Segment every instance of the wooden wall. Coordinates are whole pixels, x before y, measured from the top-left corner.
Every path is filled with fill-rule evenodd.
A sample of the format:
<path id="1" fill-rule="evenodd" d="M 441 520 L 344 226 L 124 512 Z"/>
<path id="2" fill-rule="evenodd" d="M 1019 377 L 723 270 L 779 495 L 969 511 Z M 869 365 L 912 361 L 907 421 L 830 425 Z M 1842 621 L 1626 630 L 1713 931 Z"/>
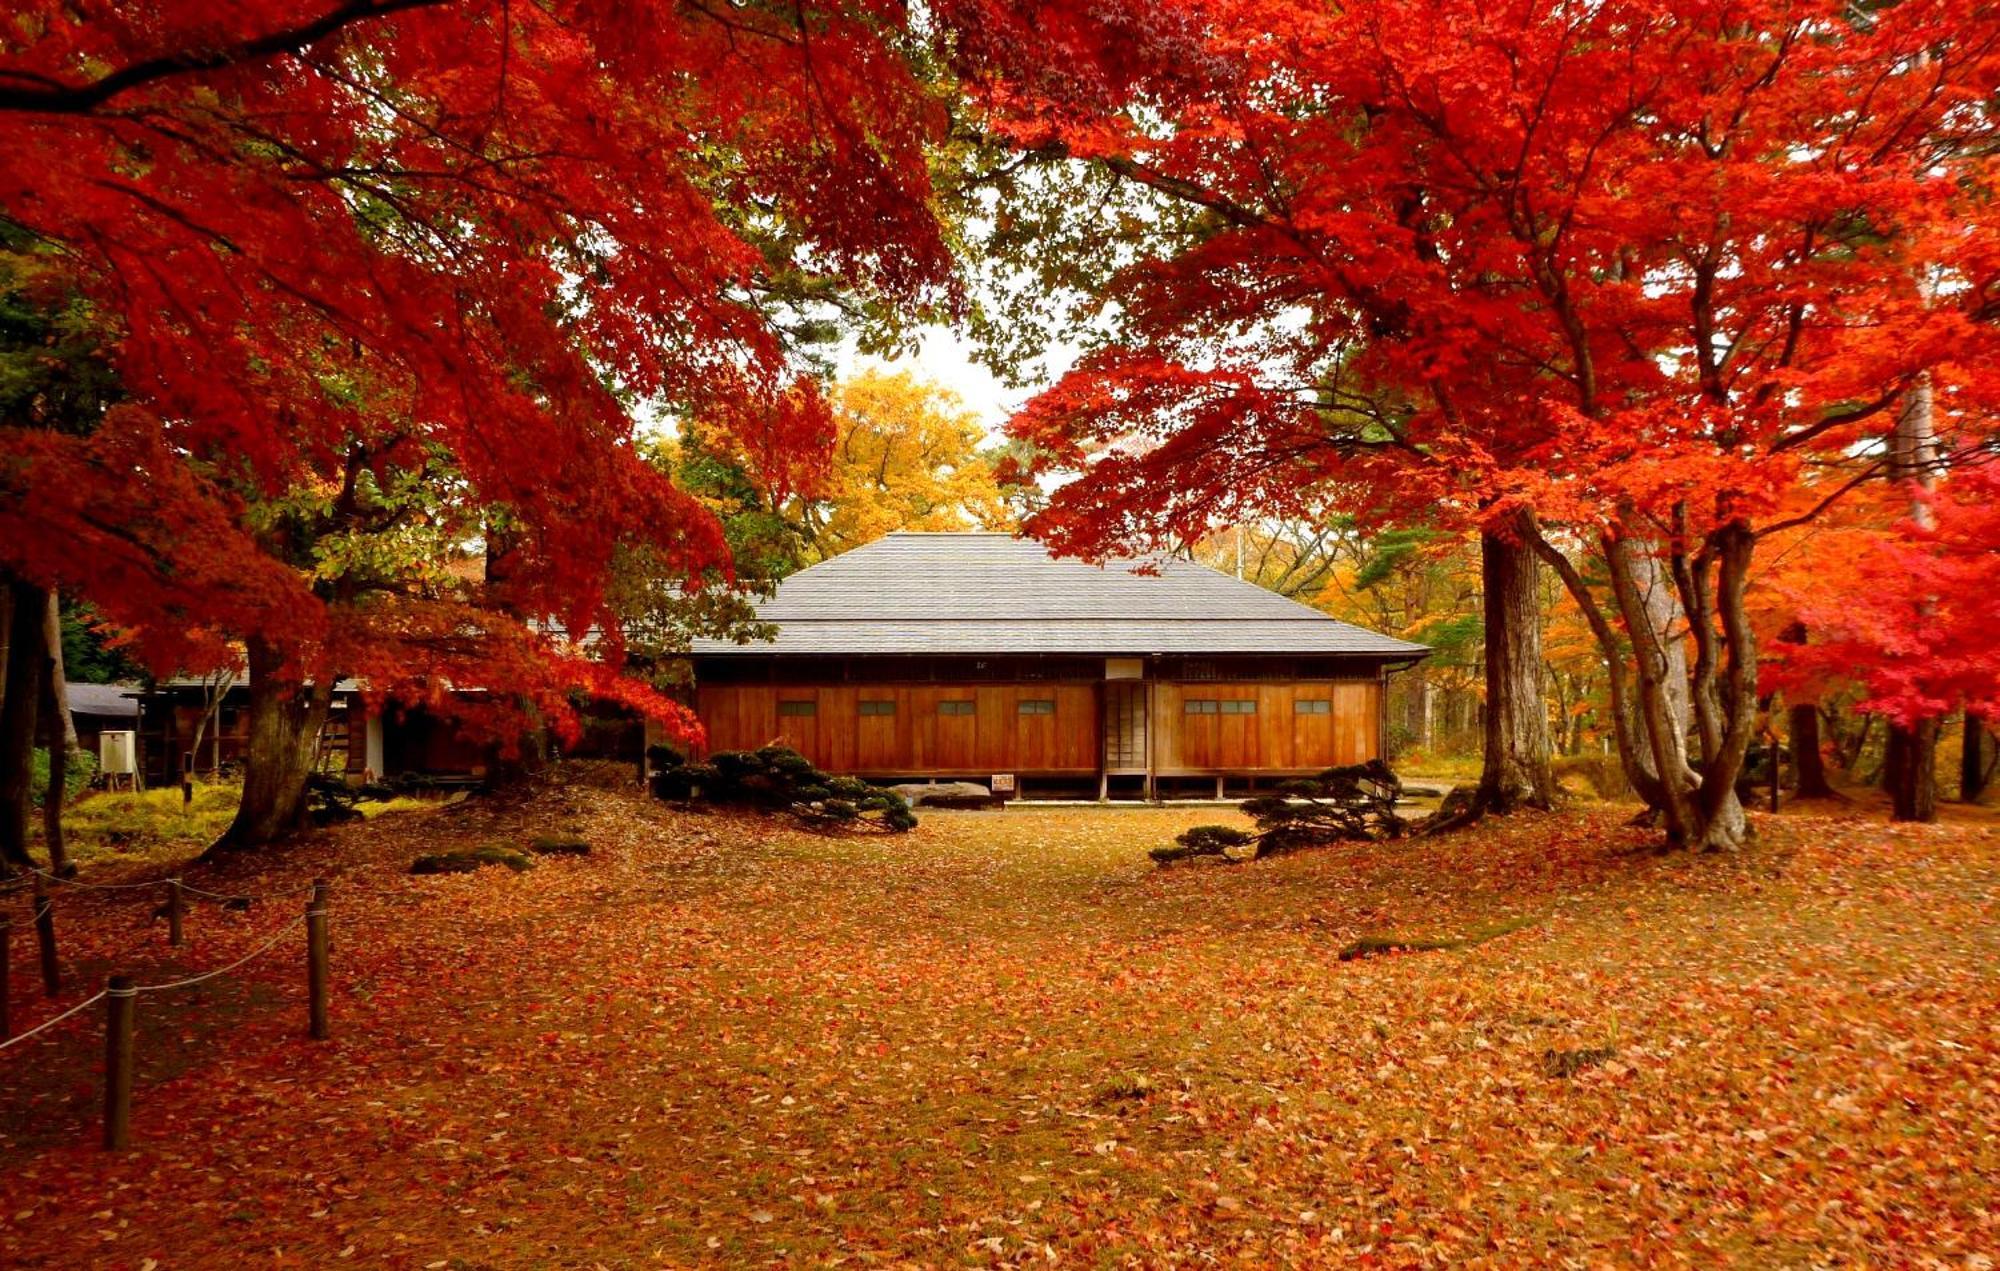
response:
<path id="1" fill-rule="evenodd" d="M 1318 682 L 1160 683 L 1155 686 L 1155 769 L 1161 775 L 1279 771 L 1309 772 L 1340 764 L 1360 763 L 1379 754 L 1380 682 L 1371 680 Z M 1250 702 L 1249 713 L 1187 713 L 1187 701 Z M 1296 701 L 1327 701 L 1326 713 L 1299 714 Z"/>
<path id="2" fill-rule="evenodd" d="M 708 751 L 752 749 L 775 742 L 790 746 L 826 770 L 839 773 L 987 777 L 997 773 L 1096 774 L 1102 758 L 1104 686 L 1094 683 L 793 685 L 713 684 L 698 688 L 696 708 L 708 731 Z M 1380 683 L 1368 681 L 1150 683 L 1154 767 L 1159 775 L 1317 771 L 1331 765 L 1361 762 L 1379 753 Z M 1224 712 L 1187 714 L 1188 699 L 1255 703 Z M 1054 702 L 1050 714 L 1021 714 L 1023 700 Z M 1298 699 L 1328 702 L 1325 713 L 1299 713 Z M 892 713 L 862 712 L 862 702 L 892 702 Z M 781 703 L 811 703 L 811 715 L 781 712 Z M 972 714 L 942 712 L 944 702 L 970 702 Z"/>
<path id="3" fill-rule="evenodd" d="M 775 741 L 797 750 L 817 765 L 832 772 L 877 775 L 991 776 L 996 773 L 1096 773 L 1099 739 L 1095 684 L 1052 683 L 1015 685 L 712 685 L 698 689 L 697 710 L 708 731 L 708 751 L 753 749 Z M 813 715 L 781 714 L 780 702 L 813 703 Z M 973 714 L 941 714 L 940 702 L 972 702 Z M 1023 700 L 1053 702 L 1052 713 L 1021 714 Z M 862 713 L 862 702 L 892 702 L 892 714 Z"/>

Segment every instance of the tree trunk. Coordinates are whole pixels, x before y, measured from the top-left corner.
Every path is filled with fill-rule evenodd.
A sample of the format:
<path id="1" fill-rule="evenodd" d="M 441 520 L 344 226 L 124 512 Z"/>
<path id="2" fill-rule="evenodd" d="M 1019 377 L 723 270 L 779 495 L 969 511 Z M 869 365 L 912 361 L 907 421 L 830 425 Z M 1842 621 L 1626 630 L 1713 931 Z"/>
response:
<path id="1" fill-rule="evenodd" d="M 1435 690 L 1428 672 L 1421 669 L 1417 672 L 1420 698 L 1419 725 L 1419 747 L 1428 758 L 1433 754 L 1435 742 Z"/>
<path id="2" fill-rule="evenodd" d="M 1790 742 L 1797 781 L 1796 797 L 1826 799 L 1838 797 L 1827 778 L 1820 734 L 1820 712 L 1816 702 L 1795 702 L 1788 709 Z"/>
<path id="3" fill-rule="evenodd" d="M 1883 781 L 1891 796 L 1893 820 L 1929 822 L 1936 820 L 1935 775 L 1939 720 L 1932 718 L 1907 726 L 1891 721 Z M 1898 413 L 1891 449 L 1893 474 L 1899 479 L 1927 492 L 1933 486 L 1937 449 L 1933 415 L 1933 385 L 1927 372 L 1919 376 L 1905 395 Z M 1914 499 L 1910 518 L 1919 528 L 1931 529 L 1934 519 L 1927 501 Z"/>
<path id="4" fill-rule="evenodd" d="M 283 659 L 275 647 L 260 638 L 247 641 L 249 672 L 249 723 L 243 796 L 235 820 L 208 853 L 261 848 L 295 833 L 304 826 L 307 810 L 307 785 L 332 697 L 330 681 L 305 685 L 282 675 Z"/>
<path id="5" fill-rule="evenodd" d="M 1977 711 L 1967 710 L 1964 715 L 1960 778 L 1960 802 L 1976 803 L 1984 793 L 1989 776 L 1987 756 L 1990 749 L 1985 722 Z"/>
<path id="6" fill-rule="evenodd" d="M 1536 553 L 1526 538 L 1532 526 L 1504 526 L 1505 534 L 1481 533 L 1484 606 L 1486 693 L 1481 777 L 1475 804 L 1485 812 L 1509 813 L 1523 807 L 1551 808 L 1557 791 L 1551 764 L 1552 750 L 1542 683 L 1540 588 Z"/>
<path id="7" fill-rule="evenodd" d="M 63 816 L 66 804 L 67 775 L 73 753 L 78 750 L 78 739 L 69 706 L 62 642 L 59 595 L 51 590 L 46 607 L 44 638 L 48 656 L 45 665 L 45 721 L 49 759 L 49 780 L 43 808 L 44 843 L 52 871 L 63 878 L 75 874 L 75 868 L 68 860 L 63 832 Z"/>
<path id="8" fill-rule="evenodd" d="M 1936 745 L 1940 728 L 1937 718 L 1928 718 L 1908 726 L 1892 723 L 1889 732 L 1883 780 L 1892 802 L 1892 820 L 1908 822 L 1932 822 L 1936 820 Z"/>
<path id="9" fill-rule="evenodd" d="M 10 579 L 6 585 L 9 598 L 7 656 L 4 678 L 4 699 L 0 699 L 0 859 L 17 868 L 33 866 L 27 847 L 32 803 L 33 760 L 47 655 L 43 647 L 48 592 L 21 579 Z"/>
<path id="10" fill-rule="evenodd" d="M 1748 842 L 1751 827 L 1733 788 L 1754 731 L 1756 649 L 1743 599 L 1754 540 L 1747 527 L 1737 523 L 1715 530 L 1710 543 L 1717 574 L 1712 612 L 1708 608 L 1706 566 L 1690 576 L 1690 594 L 1705 599 L 1698 620 L 1689 621 L 1656 554 L 1644 544 L 1610 536 L 1603 542 L 1614 594 L 1632 646 L 1631 732 L 1627 771 L 1638 768 L 1636 784 L 1659 814 L 1670 846 L 1706 851 L 1732 850 Z M 1702 759 L 1699 771 L 1689 763 L 1688 727 L 1698 691 L 1703 694 Z M 1701 690 L 1693 684 L 1683 646 L 1690 635 L 1697 644 L 1697 664 L 1704 669 Z"/>

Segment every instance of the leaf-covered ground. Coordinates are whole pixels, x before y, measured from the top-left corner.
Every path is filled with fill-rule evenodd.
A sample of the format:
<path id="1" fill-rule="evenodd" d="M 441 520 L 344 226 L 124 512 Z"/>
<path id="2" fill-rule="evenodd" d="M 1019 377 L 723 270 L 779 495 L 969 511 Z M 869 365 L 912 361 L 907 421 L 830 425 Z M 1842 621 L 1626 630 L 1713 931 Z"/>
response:
<path id="1" fill-rule="evenodd" d="M 1155 869 L 1144 852 L 1213 809 L 933 813 L 908 837 L 824 839 L 733 816 L 682 814 L 625 793 L 569 786 L 506 809 L 482 803 L 381 819 L 318 837 L 267 868 L 198 876 L 215 890 L 302 888 L 315 872 L 336 879 L 334 1040 L 303 1038 L 301 937 L 208 986 L 142 998 L 135 1150 L 96 1151 L 96 1010 L 0 1057 L 0 1264 L 28 1267 L 385 1266 L 426 1268 L 793 1264 L 1154 1266 L 1179 1263 L 1600 1266 L 1638 1263 L 1979 1266 L 2000 1244 L 1999 836 L 1989 818 L 1923 828 L 1792 814 L 1763 822 L 1760 846 L 1734 859 L 1659 857 L 1613 808 L 1514 819 L 1441 841 L 1322 852 L 1242 866 Z M 169 960 L 144 898 L 63 894 L 63 933 L 80 994 L 113 963 L 150 981 L 228 961 L 296 915 L 299 896 L 190 916 L 191 948 Z M 596 850 L 519 873 L 408 877 L 412 855 L 576 828 Z M 1470 948 L 1339 960 L 1357 938 L 1484 936 Z M 17 925 L 16 1020 L 47 1017 Z"/>

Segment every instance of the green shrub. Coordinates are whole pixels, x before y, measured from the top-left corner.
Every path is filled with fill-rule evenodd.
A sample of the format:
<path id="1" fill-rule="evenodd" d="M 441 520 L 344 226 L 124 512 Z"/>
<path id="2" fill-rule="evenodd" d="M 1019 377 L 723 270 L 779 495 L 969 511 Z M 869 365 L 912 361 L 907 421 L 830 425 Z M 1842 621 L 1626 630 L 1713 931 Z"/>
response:
<path id="1" fill-rule="evenodd" d="M 79 749 L 68 753 L 65 775 L 63 802 L 65 806 L 74 801 L 91 783 L 97 774 L 98 764 L 96 757 L 88 751 Z M 50 754 L 45 748 L 36 748 L 32 754 L 31 798 L 36 806 L 42 806 L 45 800 L 50 774 Z"/>
<path id="2" fill-rule="evenodd" d="M 667 801 L 700 800 L 720 805 L 750 807 L 762 812 L 786 814 L 816 828 L 865 827 L 894 832 L 906 832 L 918 823 L 903 796 L 847 776 L 829 776 L 795 751 L 782 746 L 767 746 L 751 752 L 719 752 L 702 764 L 685 764 L 667 747 L 656 747 L 652 753 L 655 762 L 661 764 L 653 779 L 653 794 Z"/>

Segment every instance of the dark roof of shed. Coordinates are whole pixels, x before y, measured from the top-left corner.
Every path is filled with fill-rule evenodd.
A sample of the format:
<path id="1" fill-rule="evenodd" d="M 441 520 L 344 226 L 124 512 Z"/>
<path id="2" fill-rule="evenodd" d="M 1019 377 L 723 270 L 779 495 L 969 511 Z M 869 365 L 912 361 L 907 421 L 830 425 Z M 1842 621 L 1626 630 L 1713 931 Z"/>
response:
<path id="1" fill-rule="evenodd" d="M 757 608 L 760 619 L 777 625 L 775 641 L 742 645 L 720 640 L 696 640 L 696 655 L 1001 654 L 1204 654 L 1344 655 L 1381 659 L 1415 658 L 1428 649 L 1349 624 L 1245 581 L 1179 558 L 1138 561 L 1111 561 L 1102 566 L 1053 557 L 1042 544 L 1005 534 L 898 532 L 793 575 Z"/>
<path id="2" fill-rule="evenodd" d="M 137 709 L 136 695 L 143 691 L 139 686 L 119 684 L 100 684 L 69 681 L 65 685 L 65 692 L 70 713 L 74 715 L 132 717 Z"/>

